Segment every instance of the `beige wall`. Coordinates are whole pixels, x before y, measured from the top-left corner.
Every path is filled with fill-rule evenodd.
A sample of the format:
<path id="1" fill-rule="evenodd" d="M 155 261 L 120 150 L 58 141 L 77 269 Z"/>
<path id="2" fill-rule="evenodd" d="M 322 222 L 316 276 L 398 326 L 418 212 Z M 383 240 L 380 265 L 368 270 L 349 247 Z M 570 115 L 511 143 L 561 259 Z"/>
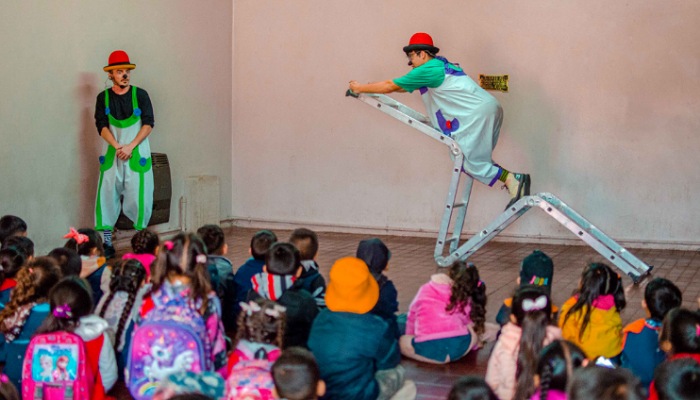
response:
<path id="1" fill-rule="evenodd" d="M 149 91 L 155 109 L 156 125 L 151 137 L 152 151 L 168 153 L 173 179 L 173 198 L 170 223 L 156 227 L 163 232 L 178 226 L 178 200 L 183 192 L 183 178 L 195 175 L 219 175 L 222 187 L 221 214 L 225 219 L 231 211 L 231 93 L 232 3 L 228 0 L 191 1 L 187 0 L 113 1 L 96 0 L 42 1 L 7 0 L 2 2 L 0 17 L 0 42 L 2 95 L 0 99 L 0 129 L 2 136 L 0 147 L 0 214 L 10 213 L 22 216 L 29 224 L 30 234 L 40 254 L 64 243 L 61 237 L 70 226 L 92 226 L 97 178 L 98 158 L 101 142 L 94 127 L 93 115 L 96 94 L 104 88 L 106 75 L 102 69 L 111 50 L 124 48 L 137 67 L 132 76 L 132 83 Z"/>
<path id="2" fill-rule="evenodd" d="M 468 74 L 510 74 L 510 92 L 494 94 L 504 104 L 505 120 L 494 158 L 505 167 L 533 174 L 533 191 L 553 192 L 612 237 L 627 243 L 642 243 L 675 247 L 700 244 L 698 186 L 697 154 L 700 149 L 700 50 L 698 46 L 700 2 L 662 0 L 623 2 L 603 1 L 475 1 L 361 0 L 351 2 L 308 0 L 294 2 L 238 0 L 234 12 L 233 213 L 240 223 L 270 227 L 281 223 L 350 227 L 355 230 L 436 231 L 449 178 L 450 160 L 442 146 L 393 119 L 343 95 L 349 80 L 374 81 L 397 77 L 409 71 L 401 48 L 415 31 L 430 32 L 446 58 L 461 64 Z M 507 201 L 506 192 L 479 185 L 474 192 L 467 230 L 478 230 L 500 213 Z M 517 237 L 572 238 L 571 234 L 538 211 L 532 211 L 505 233 Z M 418 94 L 396 94 L 396 99 L 423 111 Z"/>

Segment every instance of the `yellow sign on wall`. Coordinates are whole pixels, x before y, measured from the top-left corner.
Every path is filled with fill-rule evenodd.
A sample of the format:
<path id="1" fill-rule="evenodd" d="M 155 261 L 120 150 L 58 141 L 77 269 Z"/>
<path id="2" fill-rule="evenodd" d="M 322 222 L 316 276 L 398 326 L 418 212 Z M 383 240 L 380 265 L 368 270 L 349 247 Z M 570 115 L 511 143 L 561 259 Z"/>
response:
<path id="1" fill-rule="evenodd" d="M 498 90 L 504 92 L 508 92 L 508 75 L 489 75 L 479 74 L 479 84 L 483 89 L 488 90 Z"/>

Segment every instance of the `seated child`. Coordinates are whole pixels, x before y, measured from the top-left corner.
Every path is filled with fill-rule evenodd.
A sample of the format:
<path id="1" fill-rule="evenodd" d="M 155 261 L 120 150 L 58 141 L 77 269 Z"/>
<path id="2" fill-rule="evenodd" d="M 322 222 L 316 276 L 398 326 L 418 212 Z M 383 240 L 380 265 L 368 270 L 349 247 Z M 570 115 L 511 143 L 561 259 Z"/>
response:
<path id="1" fill-rule="evenodd" d="M 396 396 L 402 398 L 416 398 L 416 388 L 413 382 L 405 379 L 405 370 L 400 365 L 400 354 L 397 340 L 393 335 L 387 322 L 376 315 L 368 312 L 376 305 L 379 295 L 378 284 L 363 261 L 352 256 L 338 259 L 331 268 L 329 281 L 326 294 L 326 309 L 322 310 L 313 324 L 309 338 L 309 347 L 316 359 L 327 388 L 326 397 L 336 399 L 374 400 L 378 398 L 387 399 Z"/>
<path id="2" fill-rule="evenodd" d="M 482 377 L 476 376 L 465 376 L 467 377 L 460 378 L 452 387 L 448 395 L 447 400 L 499 400 L 489 386 Z"/>
<path id="3" fill-rule="evenodd" d="M 124 254 L 122 257 L 123 260 L 134 259 L 139 261 L 145 269 L 146 275 L 146 281 L 150 283 L 151 267 L 157 256 L 160 243 L 159 236 L 155 233 L 147 229 L 146 229 L 135 232 L 131 239 L 132 252 Z"/>
<path id="4" fill-rule="evenodd" d="M 540 354 L 534 381 L 537 389 L 530 400 L 566 400 L 566 390 L 568 382 L 572 379 L 573 372 L 577 369 L 586 366 L 588 362 L 583 351 L 579 347 L 572 343 L 564 340 L 556 340 L 544 348 Z"/>
<path id="5" fill-rule="evenodd" d="M 79 254 L 71 248 L 60 247 L 52 250 L 47 256 L 54 258 L 57 261 L 62 272 L 62 277 L 75 276 L 79 276 L 82 269 L 82 260 Z"/>
<path id="6" fill-rule="evenodd" d="M 0 313 L 0 363 L 6 363 L 3 372 L 17 388 L 21 392 L 22 362 L 16 362 L 23 359 L 30 339 L 50 312 L 48 301 L 49 290 L 61 279 L 60 270 L 54 259 L 47 257 L 38 257 L 19 270 L 16 277 L 17 283 L 5 308 Z"/>
<path id="7" fill-rule="evenodd" d="M 0 288 L 0 309 L 5 307 L 5 305 L 9 302 L 12 291 L 16 286 L 17 282 L 15 278 L 18 272 L 25 262 L 25 258 L 22 252 L 13 247 L 0 250 L 0 279 L 1 283 Z"/>
<path id="8" fill-rule="evenodd" d="M 85 228 L 77 230 L 71 228 L 69 233 L 63 237 L 69 240 L 65 243 L 64 247 L 75 250 L 80 256 L 82 261 L 80 276 L 88 281 L 92 294 L 93 306 L 97 305 L 103 294 L 102 283 L 103 275 L 108 268 L 103 253 L 102 239 L 96 230 L 89 228 Z"/>
<path id="9" fill-rule="evenodd" d="M 700 396 L 700 363 L 692 358 L 682 358 L 665 362 L 657 368 L 654 378 L 658 399 L 663 400 L 697 400 Z"/>
<path id="10" fill-rule="evenodd" d="M 0 218 L 0 243 L 4 245 L 6 239 L 12 236 L 26 236 L 27 230 L 27 225 L 25 221 L 21 218 L 13 215 L 5 215 Z"/>
<path id="11" fill-rule="evenodd" d="M 144 286 L 147 271 L 137 259 L 121 259 L 113 268 L 109 289 L 99 302 L 96 311 L 100 317 L 106 319 L 108 326 L 107 331 L 116 353 L 120 375 L 126 365 L 128 351 L 123 351 L 130 348 L 131 336 L 133 325 L 137 319 L 142 300 L 146 292 L 150 289 L 150 285 Z"/>
<path id="12" fill-rule="evenodd" d="M 25 257 L 25 262 L 29 262 L 34 258 L 35 252 L 35 246 L 32 240 L 25 236 L 10 236 L 4 240 L 2 244 L 1 249 L 5 249 L 12 248 L 20 252 Z"/>
<path id="13" fill-rule="evenodd" d="M 647 284 L 641 304 L 646 311 L 648 318 L 639 319 L 626 326 L 623 330 L 623 348 L 621 356 L 621 366 L 629 369 L 641 380 L 643 387 L 648 388 L 653 378 L 656 367 L 665 360 L 666 356 L 659 346 L 659 334 L 663 319 L 670 310 L 682 306 L 682 294 L 679 288 L 670 281 L 663 278 L 655 278 Z"/>
<path id="14" fill-rule="evenodd" d="M 201 237 L 207 249 L 207 255 L 208 269 L 212 278 L 215 273 L 218 281 L 215 290 L 221 301 L 222 305 L 222 320 L 227 331 L 234 331 L 237 316 L 236 312 L 236 295 L 235 278 L 231 261 L 225 256 L 228 252 L 228 245 L 225 240 L 225 236 L 223 230 L 217 225 L 210 224 L 201 227 L 197 230 L 197 234 Z"/>
<path id="15" fill-rule="evenodd" d="M 551 325 L 551 301 L 542 287 L 526 286 L 517 289 L 513 298 L 510 321 L 502 329 L 499 337 L 489 358 L 485 379 L 501 400 L 520 399 L 527 399 L 535 392 L 535 386 L 533 380 L 536 370 L 540 352 L 543 348 L 553 341 L 561 338 L 561 331 L 556 327 Z"/>
<path id="16" fill-rule="evenodd" d="M 479 343 L 479 336 L 484 330 L 486 295 L 486 287 L 480 279 L 476 266 L 458 260 L 449 269 L 447 273 L 438 273 L 431 276 L 430 281 L 419 289 L 409 308 L 406 326 L 406 335 L 400 337 L 401 353 L 405 356 L 420 361 L 437 364 L 443 364 L 458 360 L 464 356 Z"/>
<path id="17" fill-rule="evenodd" d="M 320 274 L 319 267 L 315 260 L 319 246 L 318 238 L 315 232 L 306 228 L 298 228 L 293 231 L 289 240 L 300 252 L 301 263 L 304 269 L 299 279 L 302 283 L 303 288 L 311 293 L 319 307 L 325 307 L 325 297 L 326 283 L 324 277 Z"/>
<path id="18" fill-rule="evenodd" d="M 276 398 L 281 398 L 289 400 L 315 400 L 325 394 L 325 383 L 320 377 L 320 372 L 314 357 L 308 350 L 298 347 L 292 347 L 283 351 L 281 355 L 275 362 L 272 367 L 272 375 L 274 383 L 274 391 Z"/>
<path id="19" fill-rule="evenodd" d="M 267 253 L 265 265 L 262 272 L 253 276 L 251 280 L 253 287 L 249 293 L 248 300 L 254 300 L 261 297 L 278 303 L 286 308 L 286 326 L 284 340 L 284 347 L 298 346 L 306 347 L 311 326 L 319 311 L 313 298 L 301 285 L 297 280 L 301 273 L 302 269 L 299 259 L 299 251 L 290 243 L 282 243 L 278 242 L 273 245 Z"/>
<path id="20" fill-rule="evenodd" d="M 629 370 L 622 368 L 608 368 L 595 365 L 591 365 L 578 369 L 574 372 L 572 381 L 567 390 L 568 400 L 644 400 L 646 397 L 640 382 Z"/>
<path id="21" fill-rule="evenodd" d="M 249 250 L 251 257 L 242 265 L 236 270 L 234 280 L 235 284 L 236 302 L 234 310 L 235 315 L 238 315 L 240 311 L 238 304 L 246 299 L 249 291 L 252 287 L 251 279 L 256 274 L 261 273 L 265 264 L 265 257 L 271 246 L 278 241 L 275 234 L 268 230 L 262 230 L 255 233 L 252 237 Z"/>
<path id="22" fill-rule="evenodd" d="M 563 338 L 576 344 L 583 349 L 589 359 L 594 359 L 601 356 L 612 360 L 615 364 L 619 365 L 619 355 L 622 350 L 622 323 L 620 315 L 626 304 L 624 291 L 620 276 L 604 263 L 591 263 L 584 268 L 577 293 L 563 304 L 559 318 L 559 326 L 562 330 Z"/>
<path id="23" fill-rule="evenodd" d="M 676 308 L 668 312 L 662 324 L 661 332 L 659 338 L 660 347 L 667 355 L 669 361 L 680 359 L 691 358 L 700 363 L 700 314 L 683 308 Z M 659 398 L 655 387 L 656 382 L 652 381 L 649 390 L 649 399 L 654 400 Z"/>
<path id="24" fill-rule="evenodd" d="M 82 338 L 85 343 L 86 360 L 98 360 L 96 369 L 91 371 L 94 378 L 93 389 L 90 398 L 105 398 L 106 394 L 115 384 L 118 376 L 117 365 L 113 347 L 109 337 L 106 332 L 108 326 L 106 321 L 92 313 L 93 309 L 93 302 L 90 295 L 90 289 L 84 280 L 78 277 L 72 276 L 62 280 L 51 289 L 49 296 L 51 312 L 36 333 L 43 334 L 64 331 L 74 333 Z M 88 362 L 88 368 L 93 364 Z"/>
<path id="25" fill-rule="evenodd" d="M 551 291 L 553 276 L 553 270 L 554 268 L 552 260 L 547 254 L 539 250 L 536 250 L 521 261 L 519 276 L 516 280 L 517 286 L 534 285 L 544 287 L 547 295 L 551 297 Z M 509 320 L 511 311 L 512 298 L 506 298 L 496 316 L 496 322 L 501 326 L 505 325 Z M 556 315 L 558 309 L 553 303 L 552 308 L 552 312 Z"/>
<path id="26" fill-rule="evenodd" d="M 269 300 L 260 298 L 256 300 L 241 304 L 242 310 L 237 324 L 238 330 L 233 344 L 234 348 L 228 360 L 227 373 L 229 377 L 226 386 L 227 398 L 243 399 L 248 397 L 263 400 L 272 398 L 273 382 L 270 370 L 274 361 L 280 357 L 284 334 L 286 317 L 284 307 Z"/>
<path id="27" fill-rule="evenodd" d="M 378 237 L 360 241 L 357 250 L 356 257 L 364 261 L 367 265 L 372 275 L 378 283 L 379 287 L 379 299 L 377 303 L 370 313 L 377 315 L 386 320 L 389 325 L 393 335 L 397 338 L 400 336 L 396 313 L 398 312 L 398 293 L 394 284 L 384 273 L 388 268 L 388 264 L 391 257 L 391 253 L 385 244 Z"/>

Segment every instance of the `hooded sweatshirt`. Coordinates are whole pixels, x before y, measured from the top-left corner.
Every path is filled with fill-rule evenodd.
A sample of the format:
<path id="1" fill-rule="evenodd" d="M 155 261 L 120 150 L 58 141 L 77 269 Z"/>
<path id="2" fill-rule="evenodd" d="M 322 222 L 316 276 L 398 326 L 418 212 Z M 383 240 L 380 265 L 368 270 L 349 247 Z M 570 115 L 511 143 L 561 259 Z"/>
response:
<path id="1" fill-rule="evenodd" d="M 361 241 L 355 255 L 366 263 L 372 275 L 378 283 L 379 287 L 379 298 L 376 305 L 370 312 L 383 318 L 390 326 L 390 328 L 396 337 L 400 336 L 396 316 L 399 306 L 397 289 L 393 283 L 383 272 L 386 268 L 391 257 L 391 253 L 387 247 L 380 239 L 374 238 Z"/>
<path id="2" fill-rule="evenodd" d="M 471 309 L 469 304 L 462 310 L 455 310 L 447 313 L 446 308 L 450 302 L 453 281 L 449 276 L 443 273 L 431 275 L 430 281 L 422 286 L 418 291 L 409 308 L 406 324 L 406 335 L 415 335 L 415 341 L 418 342 L 462 336 L 470 334 L 469 327 L 473 324 L 469 316 Z"/>
<path id="3" fill-rule="evenodd" d="M 501 333 L 488 361 L 485 379 L 500 400 L 509 400 L 514 397 L 516 388 L 516 381 L 517 359 L 520 350 L 519 348 L 522 332 L 522 328 L 510 322 L 502 328 Z M 561 338 L 561 330 L 554 326 L 547 326 L 543 346 L 547 345 L 553 341 Z"/>
<path id="4" fill-rule="evenodd" d="M 118 372 L 116 359 L 112 343 L 106 331 L 108 327 L 108 323 L 103 319 L 95 315 L 89 315 L 79 319 L 79 324 L 74 333 L 81 337 L 86 344 L 86 348 L 87 352 L 86 356 L 89 360 L 98 357 L 98 369 L 95 377 L 96 381 L 95 390 L 99 390 L 100 382 L 104 392 L 109 391 L 114 385 L 118 377 Z"/>

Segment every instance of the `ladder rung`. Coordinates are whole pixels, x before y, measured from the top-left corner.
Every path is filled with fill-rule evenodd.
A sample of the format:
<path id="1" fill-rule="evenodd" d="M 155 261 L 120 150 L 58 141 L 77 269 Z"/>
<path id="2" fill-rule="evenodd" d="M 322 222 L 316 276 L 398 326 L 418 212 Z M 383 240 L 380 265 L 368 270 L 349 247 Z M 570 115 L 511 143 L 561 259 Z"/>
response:
<path id="1" fill-rule="evenodd" d="M 466 202 L 463 202 L 459 203 L 455 203 L 453 206 L 453 208 L 459 208 L 467 206 L 467 203 Z"/>

